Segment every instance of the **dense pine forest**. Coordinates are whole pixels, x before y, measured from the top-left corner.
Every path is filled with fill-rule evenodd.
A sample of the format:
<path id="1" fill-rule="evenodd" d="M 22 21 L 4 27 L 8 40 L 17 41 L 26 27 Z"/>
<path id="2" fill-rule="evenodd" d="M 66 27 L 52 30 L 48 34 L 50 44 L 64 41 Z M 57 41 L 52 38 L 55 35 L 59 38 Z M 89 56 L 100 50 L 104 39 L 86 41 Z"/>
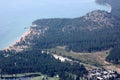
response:
<path id="1" fill-rule="evenodd" d="M 23 45 L 28 45 L 30 44 L 33 48 L 46 49 L 52 48 L 58 46 L 66 46 L 66 50 L 68 51 L 81 52 L 89 52 L 106 50 L 112 48 L 114 48 L 119 47 L 120 43 L 119 41 L 120 39 L 120 26 L 119 28 L 120 23 L 118 19 L 117 19 L 111 14 L 104 11 L 94 11 L 84 16 L 79 18 L 67 19 L 43 19 L 37 20 L 33 22 L 34 27 L 32 25 L 31 30 L 35 32 L 31 32 L 31 35 L 28 36 L 24 39 L 26 40 L 21 40 L 21 42 L 17 43 L 16 46 Z"/>
<path id="2" fill-rule="evenodd" d="M 22 79 L 29 80 L 119 80 L 120 78 L 120 13 L 120 0 L 95 0 L 90 2 L 90 0 L 84 2 L 68 1 L 53 1 L 45 0 L 39 2 L 37 1 L 31 2 L 33 1 L 19 1 L 21 2 L 15 1 L 10 1 L 13 3 L 8 3 L 5 8 L 7 1 L 3 1 L 1 7 L 3 10 L 1 13 L 3 19 L 1 20 L 1 41 L 0 47 L 7 45 L 11 40 L 13 36 L 18 37 L 22 31 L 27 31 L 13 44 L 8 46 L 0 51 L 0 80 L 24 80 Z M 85 12 L 84 11 L 92 11 L 80 17 L 73 18 L 74 16 L 81 15 Z M 26 25 L 35 18 L 39 18 L 33 21 L 29 27 L 25 26 Z M 53 18 L 57 16 L 60 17 L 67 17 L 65 18 Z M 91 5 L 91 9 L 87 8 Z M 12 33 L 13 30 L 17 34 Z M 77 10 L 77 15 L 75 11 L 72 10 Z M 45 18 L 47 17 L 54 17 L 52 18 Z M 10 41 L 3 41 L 7 39 Z M 65 15 L 68 13 L 70 15 Z M 72 18 L 67 18 L 69 16 Z M 83 10 L 82 8 L 86 8 Z M 99 10 L 95 10 L 98 8 Z M 78 10 L 81 9 L 81 11 Z"/>
<path id="3" fill-rule="evenodd" d="M 22 39 L 13 46 L 16 47 L 22 47 L 27 46 L 28 48 L 39 49 L 48 49 L 53 48 L 59 46 L 65 46 L 66 51 L 81 52 L 94 52 L 99 51 L 108 50 L 112 48 L 120 48 L 120 41 L 119 43 L 120 37 L 120 26 L 119 28 L 120 23 L 118 18 L 110 13 L 104 11 L 96 10 L 98 11 L 93 11 L 89 13 L 82 17 L 74 18 L 65 18 L 61 19 L 57 18 L 49 19 L 39 19 L 33 22 L 28 35 L 23 38 L 20 38 Z M 117 59 L 119 59 L 118 57 Z"/>
<path id="4" fill-rule="evenodd" d="M 58 75 L 61 79 L 63 78 L 65 80 L 65 75 L 69 80 L 69 77 L 72 80 L 71 77 L 74 77 L 72 76 L 68 76 L 71 74 L 78 76 L 76 77 L 81 77 L 86 74 L 87 74 L 87 71 L 84 66 L 78 63 L 69 62 L 65 61 L 67 62 L 61 62 L 60 60 L 56 60 L 51 54 L 43 53 L 41 53 L 41 50 L 33 49 L 35 50 L 27 50 L 20 52 L 16 53 L 11 51 L 1 51 L 0 58 L 0 63 L 3 63 L 1 64 L 0 64 L 1 74 L 11 74 L 26 73 L 41 72 L 39 73 L 45 74 L 51 77 Z"/>
<path id="5" fill-rule="evenodd" d="M 111 50 L 109 55 L 107 56 L 106 61 L 111 62 L 115 64 L 120 64 L 120 48 L 115 48 Z"/>
<path id="6" fill-rule="evenodd" d="M 36 72 L 40 72 L 43 74 L 47 74 L 47 75 L 52 77 L 56 75 L 59 75 L 61 79 L 66 80 L 72 80 L 72 78 L 70 74 L 76 75 L 76 79 L 82 76 L 87 74 L 87 71 L 84 66 L 78 63 L 74 62 L 67 62 L 69 61 L 61 62 L 60 60 L 56 60 L 52 55 L 53 54 L 41 53 L 42 49 L 43 50 L 54 48 L 58 46 L 65 46 L 65 50 L 69 52 L 71 51 L 76 52 L 90 52 L 88 53 L 99 51 L 107 50 L 112 49 L 110 53 L 106 59 L 107 61 L 119 64 L 120 62 L 119 50 L 120 46 L 120 29 L 119 24 L 120 26 L 120 20 L 110 13 L 104 11 L 96 10 L 98 11 L 93 11 L 89 13 L 82 17 L 74 18 L 67 18 L 61 19 L 57 18 L 51 19 L 39 19 L 33 22 L 32 25 L 26 35 L 21 38 L 20 41 L 17 42 L 12 46 L 5 50 L 1 50 L 0 53 L 0 68 L 1 74 L 10 74 Z M 67 78 L 69 79 L 64 79 Z"/>

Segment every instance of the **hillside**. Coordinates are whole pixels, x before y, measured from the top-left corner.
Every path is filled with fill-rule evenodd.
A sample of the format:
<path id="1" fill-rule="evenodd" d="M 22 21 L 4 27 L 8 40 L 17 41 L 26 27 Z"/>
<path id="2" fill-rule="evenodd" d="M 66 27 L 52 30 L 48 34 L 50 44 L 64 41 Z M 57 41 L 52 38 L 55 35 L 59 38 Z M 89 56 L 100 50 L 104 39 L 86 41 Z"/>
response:
<path id="1" fill-rule="evenodd" d="M 104 11 L 96 10 L 98 11 L 93 11 L 89 13 L 82 17 L 74 18 L 65 18 L 61 19 L 57 18 L 49 19 L 39 19 L 33 22 L 32 25 L 29 30 L 25 34 L 18 42 L 9 48 L 11 50 L 19 52 L 25 49 L 41 49 L 41 50 L 54 48 L 58 46 L 65 46 L 65 50 L 69 52 L 69 51 L 78 52 L 83 52 L 83 53 L 87 52 L 91 52 L 102 51 L 107 50 L 113 48 L 119 48 L 120 42 L 120 29 L 119 24 L 120 26 L 120 20 L 118 19 L 110 13 Z M 114 58 L 115 59 L 116 54 L 112 59 Z M 107 59 L 105 59 L 108 61 L 111 61 Z M 118 57 L 117 59 L 119 59 Z M 113 54 L 114 56 L 114 53 Z"/>
<path id="2" fill-rule="evenodd" d="M 110 13 L 104 11 L 96 10 L 98 11 L 93 11 L 89 13 L 82 17 L 74 18 L 67 18 L 59 19 L 61 18 L 45 19 L 39 19 L 33 22 L 31 27 L 30 28 L 20 40 L 15 43 L 15 44 L 4 50 L 0 51 L 0 69 L 6 74 L 26 73 L 27 72 L 41 72 L 42 74 L 46 74 L 51 77 L 58 75 L 59 75 L 61 79 L 64 78 L 71 80 L 74 78 L 77 78 L 82 77 L 87 74 L 87 70 L 86 69 L 83 65 L 90 65 L 89 67 L 93 66 L 98 67 L 106 64 L 103 63 L 106 57 L 107 56 L 106 60 L 111 62 L 112 60 L 110 59 L 114 59 L 117 57 L 117 60 L 120 59 L 118 55 L 120 54 L 117 52 L 114 52 L 119 49 L 120 41 L 120 29 L 119 24 L 120 26 L 120 20 L 118 19 Z M 115 51 L 112 51 L 111 51 L 109 55 L 105 52 L 91 54 L 94 52 L 104 51 L 107 50 L 112 50 L 110 49 L 115 49 Z M 64 52 L 67 54 L 61 53 L 60 49 L 58 49 L 58 52 L 55 48 L 59 46 L 64 46 Z M 46 50 L 56 50 L 57 51 L 52 52 Z M 82 54 L 76 54 L 78 53 L 84 53 Z M 73 76 L 69 76 L 71 75 L 75 75 L 75 77 Z M 79 64 L 79 62 L 81 63 L 83 64 Z M 58 65 L 57 67 L 55 66 Z M 111 57 L 112 54 L 112 58 Z"/>
<path id="3" fill-rule="evenodd" d="M 36 49 L 33 50 L 25 50 L 20 52 L 6 51 L 0 51 L 0 72 L 1 76 L 5 74 L 9 75 L 14 74 L 18 75 L 16 74 L 31 73 L 41 73 L 50 77 L 55 77 L 53 76 L 59 75 L 60 80 L 70 80 L 68 79 L 72 80 L 76 80 L 77 77 L 82 77 L 87 74 L 87 71 L 83 65 L 78 63 L 66 60 L 62 61 L 58 59 L 60 58 L 57 59 L 53 56 L 54 55 L 47 52 L 44 52 L 40 50 Z M 75 77 L 73 76 L 74 74 L 75 76 Z"/>
<path id="4" fill-rule="evenodd" d="M 57 46 L 66 46 L 66 50 L 68 51 L 81 52 L 91 52 L 105 50 L 119 46 L 120 35 L 120 29 L 119 24 L 120 26 L 120 21 L 117 19 L 111 14 L 104 11 L 99 11 L 99 10 L 97 11 L 93 11 L 85 15 L 86 16 L 70 19 L 60 19 L 54 18 L 56 19 L 39 19 L 33 22 L 32 25 L 26 35 L 19 40 L 15 45 L 10 48 L 14 50 L 16 49 L 18 51 L 25 48 L 31 48 L 46 49 L 53 48 Z"/>

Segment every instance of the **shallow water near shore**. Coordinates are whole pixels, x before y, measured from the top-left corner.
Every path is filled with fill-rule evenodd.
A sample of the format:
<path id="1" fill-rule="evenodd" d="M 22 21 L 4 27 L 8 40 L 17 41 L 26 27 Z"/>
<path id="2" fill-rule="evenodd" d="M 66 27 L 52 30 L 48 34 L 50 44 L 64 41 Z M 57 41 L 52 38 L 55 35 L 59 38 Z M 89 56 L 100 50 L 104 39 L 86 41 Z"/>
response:
<path id="1" fill-rule="evenodd" d="M 71 18 L 78 17 L 82 16 L 91 11 L 101 9 L 99 10 L 104 10 L 109 11 L 110 9 L 110 7 L 108 6 L 101 6 L 97 4 L 96 4 L 94 0 L 73 0 L 62 0 L 58 1 L 54 0 L 21 0 L 19 1 L 13 0 L 10 2 L 9 2 L 6 0 L 2 1 L 0 1 L 0 9 L 3 11 L 0 11 L 0 19 L 1 17 L 0 24 L 0 49 L 3 49 L 12 44 L 17 40 L 20 39 L 21 35 L 23 35 L 29 28 L 34 20 L 42 18 Z"/>

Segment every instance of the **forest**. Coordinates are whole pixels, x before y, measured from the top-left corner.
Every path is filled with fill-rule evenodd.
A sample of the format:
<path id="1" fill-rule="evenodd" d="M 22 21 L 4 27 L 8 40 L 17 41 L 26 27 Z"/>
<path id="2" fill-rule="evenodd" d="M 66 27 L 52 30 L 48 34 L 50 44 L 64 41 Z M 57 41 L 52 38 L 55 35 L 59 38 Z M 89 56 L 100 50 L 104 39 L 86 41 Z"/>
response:
<path id="1" fill-rule="evenodd" d="M 16 44 L 15 45 L 17 46 L 26 45 L 34 49 L 48 49 L 53 48 L 57 46 L 66 46 L 66 50 L 68 51 L 79 52 L 89 52 L 89 53 L 98 51 L 102 51 L 107 50 L 113 48 L 120 48 L 120 29 L 119 24 L 120 26 L 120 20 L 110 13 L 103 11 L 98 10 L 87 14 L 85 16 L 76 18 L 65 18 L 59 19 L 61 18 L 45 19 L 39 19 L 33 22 L 32 24 L 37 26 L 31 26 L 30 30 L 34 31 L 30 33 L 30 35 L 25 37 L 25 40 L 22 40 Z M 40 34 L 42 35 L 37 35 Z M 36 34 L 33 34 L 34 33 Z"/>
<path id="2" fill-rule="evenodd" d="M 111 50 L 109 55 L 107 56 L 106 61 L 111 62 L 115 64 L 120 64 L 120 48 L 115 48 Z"/>
<path id="3" fill-rule="evenodd" d="M 82 77 L 83 75 L 87 74 L 87 71 L 84 66 L 78 63 L 70 62 L 61 62 L 60 60 L 56 60 L 51 54 L 43 53 L 42 55 L 41 50 L 33 49 L 35 50 L 27 50 L 20 52 L 16 53 L 11 51 L 0 51 L 0 70 L 2 75 L 7 74 L 17 74 L 28 73 L 39 72 L 43 74 L 47 75 L 51 77 L 53 77 L 57 75 L 62 79 L 60 80 L 65 80 L 74 78 L 73 80 L 75 79 L 72 75 L 71 77 L 70 74 L 76 75 L 76 79 L 78 77 Z"/>

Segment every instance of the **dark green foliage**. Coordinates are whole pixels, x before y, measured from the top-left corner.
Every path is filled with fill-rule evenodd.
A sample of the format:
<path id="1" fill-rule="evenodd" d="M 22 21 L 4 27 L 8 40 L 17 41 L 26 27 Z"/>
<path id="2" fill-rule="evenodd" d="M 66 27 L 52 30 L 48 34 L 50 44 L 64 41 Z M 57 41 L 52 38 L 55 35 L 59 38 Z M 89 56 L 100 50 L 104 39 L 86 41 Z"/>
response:
<path id="1" fill-rule="evenodd" d="M 37 20 L 34 22 L 32 23 L 38 25 L 36 28 L 43 28 L 47 26 L 50 28 L 44 33 L 44 36 L 37 38 L 33 38 L 35 39 L 29 42 L 33 43 L 32 47 L 34 48 L 45 49 L 52 48 L 58 46 L 66 46 L 66 50 L 70 51 L 71 50 L 77 52 L 88 52 L 97 51 L 106 50 L 112 48 L 119 47 L 120 41 L 119 43 L 120 37 L 120 30 L 119 23 L 113 21 L 114 28 L 110 27 L 107 25 L 103 23 L 104 24 L 97 22 L 99 23 L 91 21 L 87 20 L 85 21 L 83 17 L 82 18 L 68 19 L 45 19 Z M 92 28 L 98 28 L 95 30 L 91 31 L 86 28 L 89 26 L 90 26 L 92 30 Z M 106 17 L 111 19 L 110 15 L 109 13 Z M 100 12 L 99 10 L 98 12 Z M 100 26 L 100 30 L 99 28 Z M 64 28 L 64 32 L 63 30 Z"/>
<path id="2" fill-rule="evenodd" d="M 42 54 L 41 51 L 42 50 L 33 49 L 35 50 L 28 50 L 21 52 L 19 52 L 15 54 L 15 53 L 9 56 L 10 57 L 5 57 L 3 56 L 4 52 L 1 52 L 0 55 L 1 59 L 0 57 L 0 69 L 1 69 L 3 74 L 9 74 L 24 73 L 37 72 L 41 72 L 43 74 L 47 74 L 47 75 L 52 77 L 58 74 L 59 75 L 61 76 L 59 77 L 63 77 L 63 76 L 67 74 L 65 73 L 71 73 L 73 74 L 82 76 L 87 73 L 87 72 L 83 65 L 79 65 L 81 64 L 70 62 L 72 63 L 68 62 L 62 62 L 58 60 L 57 60 L 50 54 L 45 54 L 47 53 Z M 7 52 L 4 53 L 7 54 Z"/>
<path id="3" fill-rule="evenodd" d="M 120 48 L 115 48 L 111 50 L 110 53 L 106 58 L 107 61 L 117 64 L 120 64 Z"/>
<path id="4" fill-rule="evenodd" d="M 0 69 L 1 69 L 3 73 L 11 74 L 16 73 L 36 72 L 42 72 L 40 73 L 46 74 L 50 76 L 55 76 L 53 75 L 59 74 L 61 78 L 61 80 L 72 80 L 72 77 L 68 74 L 71 73 L 77 75 L 77 79 L 79 80 L 79 77 L 86 73 L 87 73 L 86 70 L 83 65 L 81 65 L 77 63 L 73 63 L 65 62 L 63 63 L 58 60 L 54 59 L 52 55 L 48 54 L 41 54 L 41 50 L 44 49 L 55 48 L 53 47 L 60 46 L 66 46 L 66 50 L 68 51 L 83 52 L 88 52 L 106 50 L 112 48 L 118 48 L 120 45 L 120 24 L 118 20 L 114 19 L 113 19 L 112 15 L 106 12 L 102 11 L 96 11 L 104 16 L 101 16 L 96 16 L 92 15 L 92 16 L 87 15 L 90 19 L 86 20 L 85 17 L 70 19 L 42 19 L 34 21 L 33 24 L 38 25 L 35 27 L 31 27 L 31 30 L 33 30 L 37 33 L 38 32 L 40 32 L 41 35 L 35 35 L 32 34 L 26 37 L 25 40 L 18 42 L 15 46 L 27 45 L 30 49 L 26 50 L 17 53 L 13 51 L 1 51 L 0 54 Z M 114 54 L 119 55 L 120 49 L 115 49 L 114 51 L 113 49 L 107 59 L 108 60 L 115 59 L 115 61 L 120 58 L 119 56 L 115 56 L 116 55 Z M 100 19 L 98 22 L 93 21 L 95 20 L 90 20 L 92 18 Z M 104 19 L 102 20 L 110 20 L 108 21 L 100 21 L 101 19 L 101 17 Z M 113 54 L 114 56 L 116 58 L 112 58 Z M 7 55 L 9 54 L 8 58 L 4 56 L 8 56 Z"/>
<path id="5" fill-rule="evenodd" d="M 53 48 L 57 46 L 66 46 L 66 50 L 68 51 L 81 52 L 89 52 L 105 50 L 112 48 L 115 48 L 120 46 L 120 26 L 119 28 L 120 23 L 118 19 L 117 19 L 112 15 L 111 14 L 104 11 L 97 10 L 99 11 L 94 11 L 82 17 L 70 19 L 68 18 L 64 19 L 66 18 L 61 19 L 57 18 L 51 19 L 41 19 L 37 20 L 32 23 L 34 25 L 38 25 L 35 27 L 31 26 L 31 30 L 36 31 L 34 32 L 39 33 L 39 31 L 41 31 L 40 34 L 42 35 L 35 35 L 31 34 L 30 36 L 26 37 L 25 42 L 24 40 L 16 44 L 16 46 L 26 45 L 31 47 L 35 49 L 46 49 Z M 28 44 L 29 42 L 30 44 L 30 45 Z M 99 21 L 96 21 L 97 20 Z M 45 30 L 46 29 L 48 30 Z"/>

